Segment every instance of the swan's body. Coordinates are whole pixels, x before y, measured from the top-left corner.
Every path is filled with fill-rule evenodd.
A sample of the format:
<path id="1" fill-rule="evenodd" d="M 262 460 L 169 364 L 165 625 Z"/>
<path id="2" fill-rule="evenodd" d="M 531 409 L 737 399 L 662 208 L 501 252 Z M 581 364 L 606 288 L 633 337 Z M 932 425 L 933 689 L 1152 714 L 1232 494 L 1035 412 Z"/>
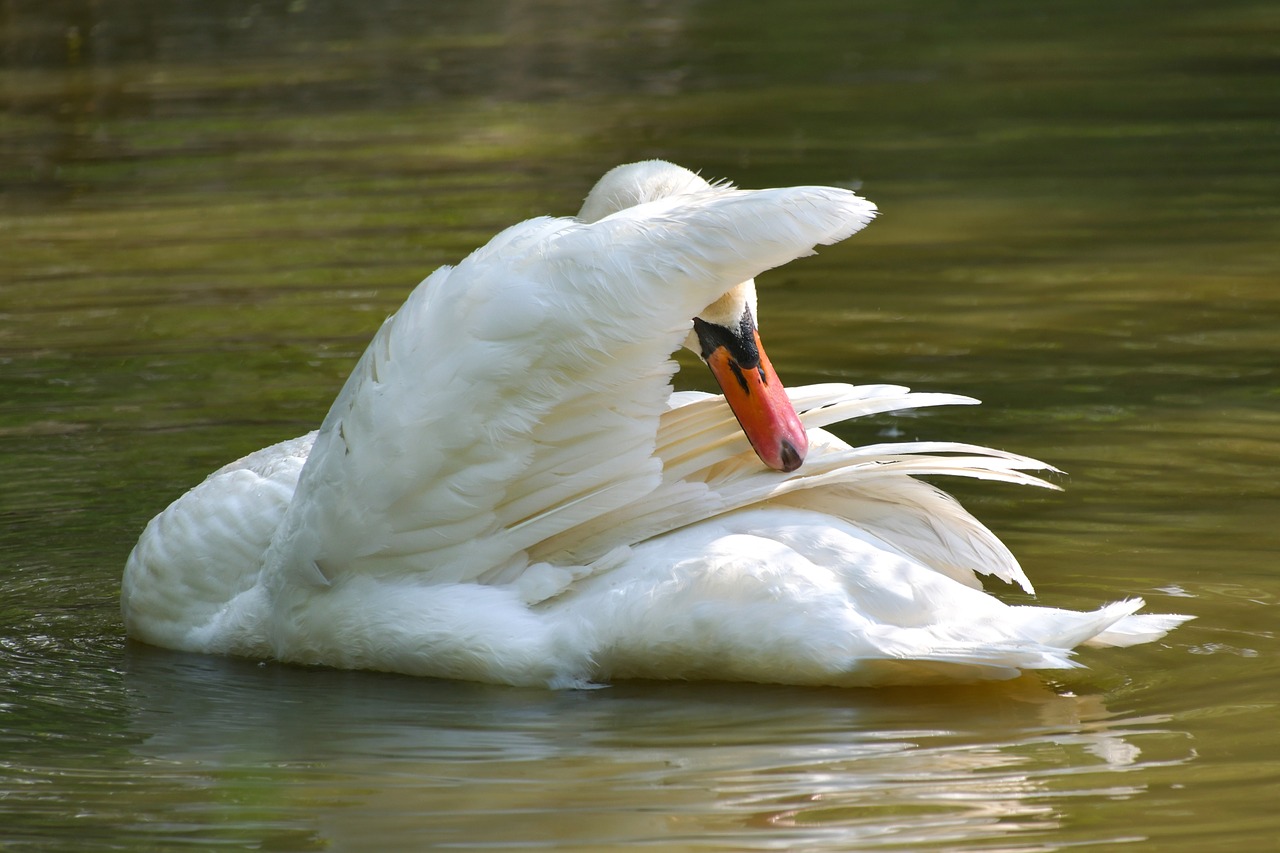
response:
<path id="1" fill-rule="evenodd" d="M 815 684 L 850 684 L 1011 677 L 1021 669 L 1072 666 L 1070 650 L 1081 644 L 1128 645 L 1158 638 L 1186 616 L 1135 616 L 1137 598 L 1086 613 L 1004 604 L 980 590 L 979 573 L 1031 588 L 1016 561 L 997 538 L 941 491 L 910 476 L 942 473 L 1045 486 L 1027 472 L 1047 465 L 1000 451 L 946 442 L 851 448 L 820 428 L 857 415 L 973 400 L 888 386 L 815 385 L 789 392 L 808 434 L 809 457 L 802 467 L 804 435 L 758 452 L 777 471 L 761 467 L 721 396 L 671 393 L 672 352 L 690 339 L 691 317 L 725 325 L 754 315 L 753 275 L 859 231 L 875 208 L 846 190 L 807 187 L 749 192 L 708 185 L 683 169 L 652 163 L 615 170 L 590 195 L 579 219 L 536 219 L 511 227 L 458 265 L 432 274 L 379 330 L 317 433 L 266 448 L 216 472 L 151 521 L 126 565 L 122 601 L 127 630 L 141 641 L 179 649 L 516 684 L 577 685 L 617 677 L 716 678 Z M 775 393 L 780 388 L 761 353 L 760 379 Z"/>

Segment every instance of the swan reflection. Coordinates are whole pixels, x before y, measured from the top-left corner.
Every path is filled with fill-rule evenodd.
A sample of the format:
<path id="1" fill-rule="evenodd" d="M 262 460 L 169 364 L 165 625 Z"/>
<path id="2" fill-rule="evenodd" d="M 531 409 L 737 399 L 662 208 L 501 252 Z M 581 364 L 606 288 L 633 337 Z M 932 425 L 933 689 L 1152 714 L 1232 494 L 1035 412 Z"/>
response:
<path id="1" fill-rule="evenodd" d="M 623 683 L 598 691 L 551 692 L 253 663 L 132 647 L 125 676 L 134 704 L 135 753 L 166 781 L 152 792 L 152 809 L 172 832 L 175 818 L 189 830 L 242 841 L 268 837 L 307 838 L 340 848 L 433 843 L 492 846 L 515 844 L 678 847 L 683 839 L 718 840 L 735 849 L 821 848 L 970 842 L 1017 836 L 1021 843 L 1059 828 L 1074 802 L 1142 795 L 1123 771 L 1183 763 L 1193 756 L 1188 735 L 1168 730 L 1166 717 L 1120 717 L 1109 712 L 1098 696 L 1056 692 L 1037 679 L 949 689 L 820 690 L 725 684 Z"/>

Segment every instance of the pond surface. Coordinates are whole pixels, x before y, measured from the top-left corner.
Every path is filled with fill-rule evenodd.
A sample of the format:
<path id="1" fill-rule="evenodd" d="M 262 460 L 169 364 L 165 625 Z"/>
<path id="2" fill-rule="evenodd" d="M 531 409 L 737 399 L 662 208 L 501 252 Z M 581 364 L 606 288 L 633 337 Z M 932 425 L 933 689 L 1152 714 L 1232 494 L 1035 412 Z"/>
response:
<path id="1" fill-rule="evenodd" d="M 1245 851 L 1273 849 L 1280 827 L 1280 484 L 1280 10 L 1273 3 L 763 2 L 453 2 L 275 2 L 10 3 L 0 13 L 0 828 L 3 850 L 233 848 L 303 850 L 552 848 Z M 1045 459 L 1069 472 L 1060 495 L 991 484 L 948 484 L 1018 553 L 1044 604 L 1083 608 L 1137 593 L 1155 610 L 1199 617 L 1156 645 L 1081 654 L 1087 668 L 965 689 L 837 691 L 715 684 L 622 683 L 599 691 L 550 693 L 171 654 L 125 641 L 116 604 L 122 563 L 146 520 L 214 468 L 257 447 L 313 429 L 373 330 L 422 277 L 529 215 L 570 212 L 608 166 L 655 155 L 749 187 L 823 182 L 860 188 L 885 214 L 857 238 L 761 278 L 763 324 L 774 364 L 789 383 L 887 381 L 981 397 L 986 405 L 877 419 L 844 430 L 853 442 L 894 434 L 985 443 Z M 709 386 L 690 369 L 684 387 Z"/>

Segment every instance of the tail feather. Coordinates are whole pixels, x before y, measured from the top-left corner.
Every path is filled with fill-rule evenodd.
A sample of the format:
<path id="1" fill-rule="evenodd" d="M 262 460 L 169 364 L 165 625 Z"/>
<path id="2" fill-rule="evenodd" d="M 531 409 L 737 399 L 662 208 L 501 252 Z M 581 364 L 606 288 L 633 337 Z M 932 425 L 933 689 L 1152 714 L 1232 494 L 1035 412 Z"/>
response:
<path id="1" fill-rule="evenodd" d="M 1196 617 L 1182 614 L 1137 614 L 1123 617 L 1103 631 L 1084 642 L 1086 646 L 1103 648 L 1110 647 L 1126 647 L 1159 640 L 1176 627 Z M 1143 599 L 1134 599 L 1141 604 Z"/>

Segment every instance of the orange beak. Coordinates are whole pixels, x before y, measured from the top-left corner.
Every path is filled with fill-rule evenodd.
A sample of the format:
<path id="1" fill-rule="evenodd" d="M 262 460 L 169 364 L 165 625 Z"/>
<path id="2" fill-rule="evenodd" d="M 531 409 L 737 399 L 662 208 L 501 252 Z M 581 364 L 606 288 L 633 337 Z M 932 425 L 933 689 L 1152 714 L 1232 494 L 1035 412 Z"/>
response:
<path id="1" fill-rule="evenodd" d="M 753 318 L 747 313 L 743 317 L 738 329 L 731 329 L 695 318 L 694 325 L 702 347 L 702 354 L 752 447 L 768 467 L 789 473 L 800 467 L 808 450 L 807 435 L 760 342 Z"/>

